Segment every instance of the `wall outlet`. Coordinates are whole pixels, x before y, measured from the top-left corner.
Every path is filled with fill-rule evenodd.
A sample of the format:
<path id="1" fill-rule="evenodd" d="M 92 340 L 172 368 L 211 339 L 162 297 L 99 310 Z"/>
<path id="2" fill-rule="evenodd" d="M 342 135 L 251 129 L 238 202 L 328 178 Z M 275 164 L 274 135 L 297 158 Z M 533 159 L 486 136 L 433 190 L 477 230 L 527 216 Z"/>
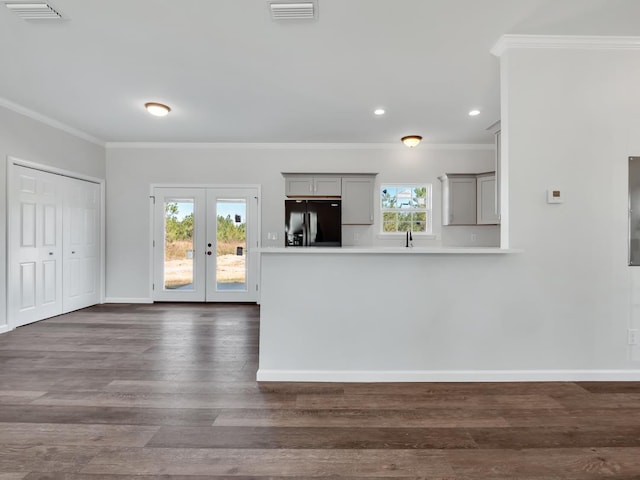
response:
<path id="1" fill-rule="evenodd" d="M 631 345 L 637 345 L 638 343 L 638 337 L 639 333 L 638 329 L 628 329 L 628 344 Z"/>
<path id="2" fill-rule="evenodd" d="M 474 233 L 470 235 L 470 241 L 472 242 L 476 242 L 477 240 L 477 234 Z"/>
<path id="3" fill-rule="evenodd" d="M 267 239 L 270 240 L 277 240 L 278 236 L 277 232 L 268 232 L 267 235 Z"/>

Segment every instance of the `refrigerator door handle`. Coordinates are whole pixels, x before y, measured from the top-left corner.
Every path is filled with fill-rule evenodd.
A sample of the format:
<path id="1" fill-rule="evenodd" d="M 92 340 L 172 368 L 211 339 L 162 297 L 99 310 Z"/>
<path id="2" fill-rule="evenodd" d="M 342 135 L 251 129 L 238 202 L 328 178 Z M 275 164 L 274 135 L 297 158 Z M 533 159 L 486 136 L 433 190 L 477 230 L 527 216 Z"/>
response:
<path id="1" fill-rule="evenodd" d="M 304 213 L 303 216 L 303 246 L 309 246 L 309 234 L 310 218 L 310 214 L 308 213 Z"/>

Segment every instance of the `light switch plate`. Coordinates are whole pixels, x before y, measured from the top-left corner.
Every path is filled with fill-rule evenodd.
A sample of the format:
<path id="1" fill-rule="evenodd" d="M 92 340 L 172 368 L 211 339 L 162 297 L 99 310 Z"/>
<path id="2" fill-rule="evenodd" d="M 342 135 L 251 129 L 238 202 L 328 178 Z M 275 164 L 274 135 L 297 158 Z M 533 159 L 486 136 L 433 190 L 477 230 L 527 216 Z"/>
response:
<path id="1" fill-rule="evenodd" d="M 547 203 L 552 204 L 556 204 L 563 203 L 564 201 L 561 190 L 556 188 L 552 189 L 547 190 Z"/>

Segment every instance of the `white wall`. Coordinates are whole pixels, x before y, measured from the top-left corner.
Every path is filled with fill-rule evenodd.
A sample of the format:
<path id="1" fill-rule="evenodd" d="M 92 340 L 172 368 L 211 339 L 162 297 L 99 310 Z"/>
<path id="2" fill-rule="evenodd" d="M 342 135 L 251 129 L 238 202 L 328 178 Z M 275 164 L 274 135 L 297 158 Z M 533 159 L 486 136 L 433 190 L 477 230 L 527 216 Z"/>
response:
<path id="1" fill-rule="evenodd" d="M 425 255 L 338 258 L 265 255 L 263 266 L 260 378 L 274 380 L 492 380 L 640 379 L 638 346 L 627 345 L 627 327 L 640 327 L 640 274 L 627 264 L 627 157 L 640 154 L 640 50 L 521 49 L 511 49 L 501 59 L 503 160 L 508 168 L 509 216 L 507 224 L 510 246 L 524 252 L 499 256 Z M 560 189 L 566 201 L 562 204 L 546 204 L 546 189 Z M 290 280 L 287 270 L 316 271 L 306 283 Z M 305 288 L 311 293 L 306 299 L 308 307 L 296 302 Z M 385 278 L 408 280 L 385 283 Z"/>
<path id="2" fill-rule="evenodd" d="M 631 267 L 627 266 L 628 157 L 640 153 L 640 97 L 637 93 L 640 82 L 640 51 L 614 50 L 521 49 L 509 51 L 503 59 L 508 84 L 504 86 L 503 133 L 509 140 L 506 155 L 509 166 L 510 218 L 509 234 L 511 245 L 524 248 L 520 268 L 524 291 L 510 301 L 522 300 L 524 307 L 517 320 L 530 328 L 545 326 L 555 349 L 566 354 L 567 361 L 580 357 L 584 367 L 617 368 L 628 366 L 634 350 L 627 345 L 627 330 L 630 320 Z M 565 204 L 550 205 L 545 202 L 545 193 L 548 188 L 560 188 L 565 196 Z"/>
<path id="3" fill-rule="evenodd" d="M 262 188 L 262 246 L 282 246 L 284 222 L 284 179 L 280 172 L 316 172 L 353 173 L 378 172 L 377 182 L 429 182 L 433 184 L 435 240 L 413 242 L 417 245 L 439 244 L 441 240 L 440 213 L 440 182 L 436 178 L 446 172 L 479 172 L 493 169 L 494 153 L 492 147 L 472 149 L 468 147 L 434 149 L 425 144 L 411 151 L 399 143 L 398 147 L 363 148 L 347 147 L 263 147 L 248 146 L 239 148 L 187 145 L 165 148 L 116 146 L 107 150 L 107 298 L 145 299 L 150 297 L 149 286 L 149 231 L 150 227 L 149 200 L 150 185 L 156 183 L 191 184 L 260 184 Z M 371 227 L 346 227 L 344 234 L 345 245 L 353 241 L 353 232 L 359 232 L 359 245 L 378 244 L 402 245 L 405 239 L 381 240 L 377 235 L 379 226 Z M 278 241 L 267 241 L 267 232 L 278 232 Z M 496 227 L 478 226 L 478 232 Z"/>
<path id="4" fill-rule="evenodd" d="M 7 156 L 102 179 L 105 179 L 105 151 L 104 147 L 52 127 L 0 106 L 0 211 L 2 218 L 7 219 L 6 190 Z M 6 325 L 6 275 L 1 275 L 0 280 L 0 332 Z M 6 245 L 6 222 L 0 222 L 0 271 L 7 272 Z"/>

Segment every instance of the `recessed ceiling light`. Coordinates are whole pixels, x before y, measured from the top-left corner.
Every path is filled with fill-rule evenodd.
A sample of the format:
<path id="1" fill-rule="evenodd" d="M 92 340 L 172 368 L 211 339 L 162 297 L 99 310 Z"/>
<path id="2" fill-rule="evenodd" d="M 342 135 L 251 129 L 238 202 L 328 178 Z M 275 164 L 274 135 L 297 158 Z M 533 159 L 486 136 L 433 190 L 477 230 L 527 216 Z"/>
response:
<path id="1" fill-rule="evenodd" d="M 153 102 L 145 103 L 145 107 L 149 113 L 155 116 L 162 117 L 167 115 L 172 110 L 169 106 L 159 103 Z"/>
<path id="2" fill-rule="evenodd" d="M 374 110 L 374 114 L 380 116 L 385 114 L 385 110 L 381 108 L 377 108 L 379 109 Z"/>
<path id="3" fill-rule="evenodd" d="M 468 115 L 471 116 L 476 116 L 480 114 L 481 113 L 480 110 L 475 109 L 470 111 L 469 111 Z"/>

